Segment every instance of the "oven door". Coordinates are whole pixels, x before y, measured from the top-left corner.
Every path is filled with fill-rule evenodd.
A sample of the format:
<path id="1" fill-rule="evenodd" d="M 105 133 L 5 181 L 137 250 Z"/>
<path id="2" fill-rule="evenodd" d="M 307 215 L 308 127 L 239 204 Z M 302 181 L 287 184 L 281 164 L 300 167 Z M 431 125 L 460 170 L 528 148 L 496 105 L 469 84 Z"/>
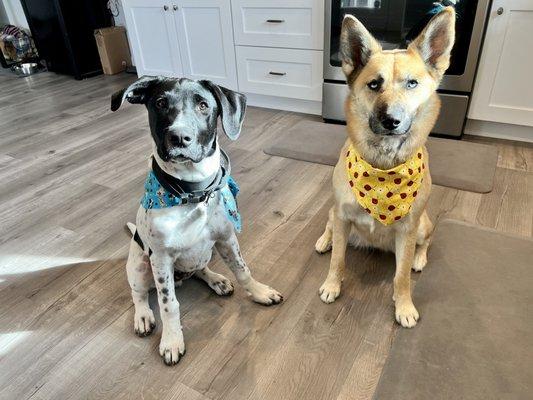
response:
<path id="1" fill-rule="evenodd" d="M 325 48 L 324 55 L 324 80 L 329 81 L 344 81 L 345 77 L 340 67 L 341 63 L 339 56 L 339 42 L 342 20 L 345 14 L 351 14 L 357 17 L 380 42 L 384 49 L 405 48 L 423 28 L 437 9 L 435 0 L 326 0 Z M 451 63 L 441 84 L 441 89 L 463 92 L 471 92 L 488 8 L 490 0 L 456 0 L 457 19 L 456 24 L 456 40 L 452 52 Z"/>

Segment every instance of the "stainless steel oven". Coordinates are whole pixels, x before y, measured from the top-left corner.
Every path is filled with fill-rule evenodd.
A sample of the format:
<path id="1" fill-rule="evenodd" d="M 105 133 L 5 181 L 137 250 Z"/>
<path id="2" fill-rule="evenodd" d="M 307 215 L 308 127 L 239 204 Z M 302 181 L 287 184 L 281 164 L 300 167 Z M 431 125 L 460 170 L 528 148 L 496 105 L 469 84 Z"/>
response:
<path id="1" fill-rule="evenodd" d="M 379 41 L 384 49 L 404 47 L 421 31 L 433 13 L 437 11 L 441 4 L 455 4 L 457 17 L 456 24 L 456 41 L 452 52 L 451 63 L 438 91 L 442 101 L 441 113 L 433 132 L 450 136 L 461 136 L 474 79 L 490 0 L 445 0 L 438 2 L 431 0 L 326 0 L 325 42 L 324 55 L 323 118 L 327 120 L 344 121 L 343 105 L 347 90 L 338 52 L 340 31 L 344 14 L 355 15 Z"/>

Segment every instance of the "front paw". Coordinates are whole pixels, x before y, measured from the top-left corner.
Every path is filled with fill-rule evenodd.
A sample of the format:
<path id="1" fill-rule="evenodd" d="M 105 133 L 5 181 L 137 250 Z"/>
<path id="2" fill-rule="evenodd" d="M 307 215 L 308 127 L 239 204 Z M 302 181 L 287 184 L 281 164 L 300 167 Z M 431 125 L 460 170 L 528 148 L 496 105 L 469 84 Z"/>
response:
<path id="1" fill-rule="evenodd" d="M 319 293 L 320 297 L 323 302 L 328 304 L 333 302 L 339 297 L 341 289 L 341 284 L 342 283 L 327 279 L 320 288 Z"/>
<path id="2" fill-rule="evenodd" d="M 162 338 L 159 347 L 159 352 L 165 364 L 169 366 L 177 364 L 185 353 L 185 347 L 183 335 L 181 329 L 179 332 L 173 333 L 163 332 Z"/>
<path id="3" fill-rule="evenodd" d="M 219 279 L 209 283 L 207 284 L 220 296 L 229 296 L 233 294 L 234 290 L 234 288 L 232 282 L 228 279 L 221 275 Z"/>
<path id="4" fill-rule="evenodd" d="M 134 317 L 134 330 L 135 334 L 141 337 L 145 337 L 151 334 L 156 326 L 154 314 L 150 308 L 142 310 L 136 311 Z"/>
<path id="5" fill-rule="evenodd" d="M 396 303 L 395 316 L 396 320 L 402 327 L 407 328 L 411 328 L 416 325 L 419 318 L 419 314 L 413 303 L 410 301 L 408 302 Z"/>
<path id="6" fill-rule="evenodd" d="M 247 290 L 251 294 L 253 301 L 266 306 L 278 304 L 283 301 L 283 296 L 279 292 L 272 288 L 268 286 L 258 282 L 254 282 Z"/>

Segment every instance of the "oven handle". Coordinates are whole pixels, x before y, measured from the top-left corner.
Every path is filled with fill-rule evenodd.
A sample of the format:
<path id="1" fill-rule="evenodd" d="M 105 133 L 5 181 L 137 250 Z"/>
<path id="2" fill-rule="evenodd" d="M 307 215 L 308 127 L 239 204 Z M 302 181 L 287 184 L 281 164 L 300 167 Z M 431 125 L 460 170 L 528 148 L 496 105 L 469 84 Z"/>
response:
<path id="1" fill-rule="evenodd" d="M 269 23 L 281 23 L 285 22 L 285 20 L 279 19 L 267 19 L 266 22 Z"/>

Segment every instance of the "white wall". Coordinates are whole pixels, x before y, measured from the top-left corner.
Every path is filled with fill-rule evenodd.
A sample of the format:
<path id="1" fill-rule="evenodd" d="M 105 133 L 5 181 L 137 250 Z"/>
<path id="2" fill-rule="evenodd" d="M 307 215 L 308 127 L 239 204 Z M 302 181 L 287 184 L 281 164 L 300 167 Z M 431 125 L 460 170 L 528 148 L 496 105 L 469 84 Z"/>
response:
<path id="1" fill-rule="evenodd" d="M 1 27 L 6 24 L 9 24 L 9 20 L 3 4 L 0 0 L 0 27 Z"/>
<path id="2" fill-rule="evenodd" d="M 7 21 L 9 24 L 24 28 L 29 30 L 29 26 L 24 13 L 20 0 L 1 0 L 5 13 L 7 17 Z"/>

